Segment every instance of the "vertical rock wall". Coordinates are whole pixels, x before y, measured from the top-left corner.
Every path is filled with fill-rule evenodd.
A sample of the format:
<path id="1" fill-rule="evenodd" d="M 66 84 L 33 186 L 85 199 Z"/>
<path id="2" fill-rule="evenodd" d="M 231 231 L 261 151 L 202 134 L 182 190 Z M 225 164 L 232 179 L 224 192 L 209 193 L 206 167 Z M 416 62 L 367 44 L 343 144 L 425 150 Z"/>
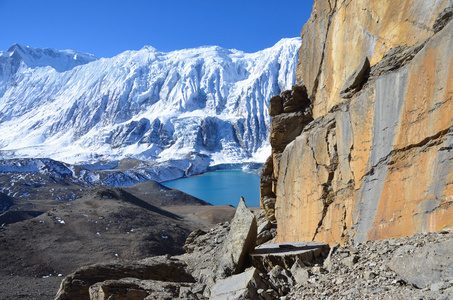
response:
<path id="1" fill-rule="evenodd" d="M 315 120 L 303 126 L 300 135 L 281 149 L 273 145 L 273 192 L 275 196 L 275 214 L 278 224 L 278 241 L 313 240 L 327 242 L 362 242 L 366 240 L 406 236 L 417 232 L 432 231 L 453 227 L 453 21 L 453 1 L 404 0 L 400 1 L 315 0 L 312 16 L 301 32 L 303 39 L 296 76 L 298 81 L 305 84 Z"/>

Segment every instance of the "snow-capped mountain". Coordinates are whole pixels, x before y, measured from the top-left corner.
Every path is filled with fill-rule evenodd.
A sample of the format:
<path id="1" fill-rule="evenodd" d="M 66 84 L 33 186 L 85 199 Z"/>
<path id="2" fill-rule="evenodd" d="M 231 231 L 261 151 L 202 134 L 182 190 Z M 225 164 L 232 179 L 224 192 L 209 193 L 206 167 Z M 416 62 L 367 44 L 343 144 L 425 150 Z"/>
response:
<path id="1" fill-rule="evenodd" d="M 270 153 L 268 139 L 270 120 L 267 111 L 270 97 L 294 85 L 297 60 L 301 39 L 282 39 L 273 47 L 254 53 L 246 53 L 236 50 L 229 50 L 214 46 L 163 53 L 151 47 L 146 47 L 138 51 L 127 51 L 112 58 L 97 59 L 91 55 L 69 50 L 38 49 L 16 45 L 0 54 L 0 158 L 47 157 L 69 163 L 91 162 L 132 158 L 147 161 L 163 162 L 174 160 L 203 161 L 205 166 L 226 163 L 249 161 L 261 161 Z"/>

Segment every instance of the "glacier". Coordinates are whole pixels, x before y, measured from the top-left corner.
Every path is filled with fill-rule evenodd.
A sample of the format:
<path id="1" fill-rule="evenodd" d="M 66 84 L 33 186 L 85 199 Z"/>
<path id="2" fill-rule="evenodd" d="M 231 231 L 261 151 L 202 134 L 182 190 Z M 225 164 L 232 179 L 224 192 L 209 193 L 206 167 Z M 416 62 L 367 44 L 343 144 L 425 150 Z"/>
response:
<path id="1" fill-rule="evenodd" d="M 213 46 L 208 46 L 163 53 L 148 45 L 138 51 L 126 51 L 112 58 L 96 58 L 92 55 L 70 50 L 38 49 L 15 44 L 6 51 L 0 51 L 0 159 L 35 158 L 48 158 L 73 165 L 96 165 L 96 163 L 129 159 L 140 160 L 142 164 L 122 173 L 138 182 L 147 178 L 162 181 L 205 172 L 209 167 L 225 164 L 263 162 L 271 152 L 269 143 L 270 119 L 268 114 L 269 98 L 289 88 L 295 83 L 295 72 L 301 38 L 283 39 L 272 47 L 253 53 Z M 83 175 L 87 180 L 99 178 L 90 167 L 86 167 Z M 110 178 L 112 185 L 123 185 L 122 178 Z"/>

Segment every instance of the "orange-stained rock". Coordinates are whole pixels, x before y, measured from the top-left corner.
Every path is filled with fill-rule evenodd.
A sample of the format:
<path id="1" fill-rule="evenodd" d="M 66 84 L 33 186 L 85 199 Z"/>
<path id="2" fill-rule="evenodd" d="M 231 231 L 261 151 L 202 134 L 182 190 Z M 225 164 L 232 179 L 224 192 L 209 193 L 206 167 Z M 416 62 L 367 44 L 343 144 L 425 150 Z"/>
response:
<path id="1" fill-rule="evenodd" d="M 296 78 L 304 82 L 313 105 L 314 121 L 305 126 L 302 133 L 285 148 L 273 165 L 276 197 L 275 214 L 278 225 L 277 242 L 312 240 L 331 243 L 351 241 L 355 242 L 411 235 L 417 232 L 435 231 L 447 228 L 453 229 L 453 50 L 453 21 L 446 22 L 444 10 L 452 9 L 453 3 L 448 1 L 403 0 L 399 1 L 315 0 L 312 16 L 302 31 L 303 40 Z"/>
<path id="2" fill-rule="evenodd" d="M 434 34 L 433 27 L 438 17 L 447 6 L 452 5 L 449 0 L 432 1 L 418 0 L 385 1 L 365 0 L 315 0 L 311 17 L 303 29 L 301 35 L 303 39 L 296 74 L 297 80 L 304 80 L 311 98 L 316 98 L 313 114 L 315 118 L 326 114 L 330 108 L 341 102 L 339 94 L 345 81 L 358 67 L 365 57 L 369 58 L 371 66 L 379 62 L 387 51 L 399 45 L 414 46 L 424 42 Z"/>

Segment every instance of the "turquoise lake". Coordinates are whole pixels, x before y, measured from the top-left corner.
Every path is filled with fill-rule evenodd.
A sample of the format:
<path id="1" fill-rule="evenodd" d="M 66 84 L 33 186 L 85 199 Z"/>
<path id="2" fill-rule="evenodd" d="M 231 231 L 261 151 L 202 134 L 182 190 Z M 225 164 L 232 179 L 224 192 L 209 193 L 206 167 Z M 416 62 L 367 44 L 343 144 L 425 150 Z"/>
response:
<path id="1" fill-rule="evenodd" d="M 259 186 L 260 176 L 239 170 L 222 170 L 220 171 L 210 172 L 197 176 L 179 179 L 161 183 L 165 186 L 179 190 L 208 202 L 214 205 L 221 205 L 228 204 L 237 207 L 241 196 L 244 196 L 247 207 L 259 206 Z"/>

